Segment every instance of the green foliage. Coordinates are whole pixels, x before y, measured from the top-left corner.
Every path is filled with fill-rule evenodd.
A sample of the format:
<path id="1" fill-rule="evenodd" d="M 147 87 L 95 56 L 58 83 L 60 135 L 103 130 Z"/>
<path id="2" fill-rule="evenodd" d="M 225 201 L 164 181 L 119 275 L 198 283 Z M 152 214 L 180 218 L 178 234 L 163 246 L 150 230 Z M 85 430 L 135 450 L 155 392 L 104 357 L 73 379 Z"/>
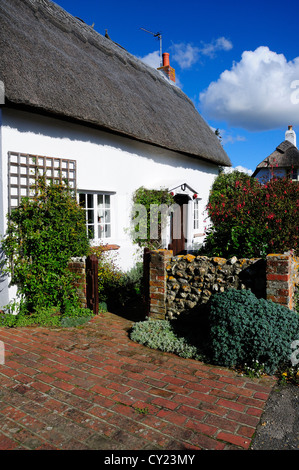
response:
<path id="1" fill-rule="evenodd" d="M 65 328 L 81 326 L 88 322 L 92 317 L 92 314 L 91 311 L 89 315 L 81 315 L 77 317 L 64 317 L 61 319 L 60 326 Z"/>
<path id="2" fill-rule="evenodd" d="M 134 407 L 135 411 L 141 415 L 142 415 L 146 416 L 149 412 L 149 411 L 148 407 L 140 408 L 142 407 Z"/>
<path id="3" fill-rule="evenodd" d="M 43 309 L 58 308 L 63 315 L 70 304 L 78 308 L 77 294 L 74 285 L 76 276 L 68 270 L 68 262 L 72 256 L 86 256 L 89 244 L 86 233 L 85 216 L 83 209 L 77 204 L 71 189 L 63 182 L 52 182 L 47 185 L 45 177 L 39 177 L 36 182 L 35 195 L 31 198 L 23 198 L 19 207 L 13 210 L 8 218 L 8 226 L 7 233 L 2 243 L 2 247 L 6 255 L 8 262 L 7 270 L 11 275 L 11 283 L 18 286 L 18 294 L 21 300 L 20 307 L 25 313 L 42 315 Z"/>
<path id="4" fill-rule="evenodd" d="M 259 183 L 256 179 L 238 171 L 227 174 L 222 173 L 217 177 L 212 187 L 207 208 L 209 217 L 213 226 L 207 231 L 205 243 L 202 253 L 213 256 L 221 256 L 227 258 L 234 256 L 251 258 L 264 257 L 268 254 L 275 252 L 279 253 L 291 250 L 298 250 L 299 235 L 298 230 L 298 224 L 294 223 L 299 214 L 299 184 L 289 179 L 284 178 L 272 179 L 266 184 Z"/>
<path id="5" fill-rule="evenodd" d="M 178 320 L 171 322 L 167 320 L 148 320 L 135 323 L 129 336 L 132 340 L 150 348 L 173 353 L 185 358 L 189 358 L 236 369 L 241 372 L 251 377 L 259 377 L 264 374 L 273 374 L 280 375 L 295 383 L 299 382 L 298 366 L 291 366 L 292 343 L 299 339 L 299 317 L 297 313 L 275 303 L 258 298 L 249 290 L 237 290 L 231 289 L 212 297 L 204 312 L 200 312 L 198 316 L 207 315 L 207 320 L 196 322 L 197 315 L 189 323 L 187 317 L 180 319 L 183 323 L 178 325 Z"/>
<path id="6" fill-rule="evenodd" d="M 265 365 L 257 360 L 253 360 L 249 365 L 246 363 L 242 366 L 242 369 L 245 375 L 249 376 L 250 378 L 254 378 L 263 376 L 265 373 Z"/>
<path id="7" fill-rule="evenodd" d="M 297 313 L 275 303 L 261 299 L 257 299 L 251 291 L 229 290 L 223 293 L 214 295 L 211 300 L 210 311 L 210 331 L 212 360 L 219 365 L 231 367 L 242 366 L 252 367 L 257 361 L 264 366 L 266 372 L 272 374 L 283 364 L 288 363 L 292 352 L 290 343 L 299 338 L 299 317 Z"/>
<path id="8" fill-rule="evenodd" d="M 197 358 L 198 354 L 198 350 L 195 346 L 188 344 L 185 338 L 177 336 L 172 327 L 170 322 L 166 320 L 152 320 L 150 319 L 145 321 L 136 323 L 133 326 L 130 336 L 133 341 L 140 343 L 150 348 L 173 353 L 185 358 Z"/>
<path id="9" fill-rule="evenodd" d="M 97 257 L 98 261 L 98 282 L 99 302 L 107 303 L 109 298 L 111 298 L 112 293 L 119 285 L 121 281 L 122 277 L 122 273 L 116 262 L 116 255 L 112 252 L 106 250 L 104 245 L 100 245 L 98 246 L 89 248 L 89 255 L 93 254 Z"/>
<path id="10" fill-rule="evenodd" d="M 95 254 L 98 259 L 98 278 L 99 302 L 107 304 L 109 310 L 113 310 L 124 306 L 130 302 L 140 299 L 142 294 L 143 264 L 142 262 L 136 264 L 132 269 L 127 272 L 122 272 L 117 265 L 116 256 L 109 251 L 105 251 L 105 246 L 99 246 L 95 247 L 91 247 L 89 251 L 90 254 Z"/>
<path id="11" fill-rule="evenodd" d="M 89 309 L 82 308 L 71 305 L 67 307 L 64 314 L 61 314 L 60 309 L 56 307 L 47 307 L 41 308 L 37 311 L 29 314 L 26 310 L 15 305 L 10 309 L 16 313 L 3 313 L 0 317 L 0 326 L 13 327 L 43 326 L 48 327 L 72 327 L 84 324 L 92 318 L 93 314 Z"/>
<path id="12" fill-rule="evenodd" d="M 109 290 L 110 296 L 108 300 L 110 308 L 118 310 L 118 309 L 123 307 L 127 307 L 141 301 L 142 297 L 143 289 L 143 263 L 138 263 L 128 271 L 123 273 L 119 280 L 117 284 L 114 284 L 113 288 Z"/>
<path id="13" fill-rule="evenodd" d="M 134 229 L 132 234 L 134 243 L 141 247 L 148 247 L 151 249 L 157 249 L 161 248 L 161 229 L 162 219 L 161 214 L 158 210 L 158 207 L 163 205 L 170 207 L 174 202 L 173 196 L 169 192 L 167 189 L 162 188 L 159 190 L 152 190 L 141 187 L 136 190 L 133 196 L 133 205 L 132 220 L 136 219 L 136 205 L 141 205 L 146 211 L 146 218 L 140 217 L 139 223 L 134 226 Z M 158 234 L 157 239 L 151 238 L 151 234 L 150 227 L 151 223 L 153 224 L 157 223 L 158 229 Z M 142 232 L 146 233 L 144 237 L 133 235 Z"/>
<path id="14" fill-rule="evenodd" d="M 299 368 L 298 364 L 294 366 L 289 366 L 281 368 L 278 372 L 279 382 L 281 385 L 292 384 L 299 386 Z"/>

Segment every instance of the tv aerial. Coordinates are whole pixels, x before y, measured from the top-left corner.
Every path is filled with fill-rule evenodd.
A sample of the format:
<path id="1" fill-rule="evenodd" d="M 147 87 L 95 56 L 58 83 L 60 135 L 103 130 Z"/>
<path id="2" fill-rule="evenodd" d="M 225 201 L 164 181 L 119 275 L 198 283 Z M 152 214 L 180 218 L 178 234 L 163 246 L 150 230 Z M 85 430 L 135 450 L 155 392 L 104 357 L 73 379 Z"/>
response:
<path id="1" fill-rule="evenodd" d="M 162 36 L 161 32 L 154 33 L 143 28 L 139 28 L 142 30 L 153 35 L 155 37 L 160 41 L 160 63 L 161 67 L 163 65 L 162 58 Z"/>

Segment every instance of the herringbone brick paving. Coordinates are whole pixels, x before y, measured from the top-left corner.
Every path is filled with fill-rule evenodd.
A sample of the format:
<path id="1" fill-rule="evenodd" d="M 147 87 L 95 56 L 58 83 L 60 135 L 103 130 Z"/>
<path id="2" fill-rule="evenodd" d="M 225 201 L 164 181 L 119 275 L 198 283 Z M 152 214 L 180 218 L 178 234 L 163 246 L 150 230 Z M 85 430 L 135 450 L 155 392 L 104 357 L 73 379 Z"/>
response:
<path id="1" fill-rule="evenodd" d="M 275 381 L 273 378 L 253 379 L 239 375 L 231 370 L 208 365 L 198 361 L 180 358 L 175 355 L 149 349 L 130 340 L 128 333 L 132 322 L 114 314 L 104 312 L 82 327 L 54 329 L 48 328 L 20 328 L 16 329 L 0 328 L 0 340 L 5 344 L 5 363 L 0 366 L 0 450 L 36 450 L 40 449 L 85 450 L 217 450 L 248 449 Z"/>

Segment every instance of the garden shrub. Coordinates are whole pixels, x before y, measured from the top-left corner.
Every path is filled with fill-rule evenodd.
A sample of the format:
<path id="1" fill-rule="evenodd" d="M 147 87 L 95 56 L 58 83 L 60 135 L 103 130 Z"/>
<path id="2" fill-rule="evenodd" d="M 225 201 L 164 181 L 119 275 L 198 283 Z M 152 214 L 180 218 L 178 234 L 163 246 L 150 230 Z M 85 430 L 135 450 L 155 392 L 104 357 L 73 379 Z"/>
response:
<path id="1" fill-rule="evenodd" d="M 172 327 L 171 323 L 166 320 L 152 320 L 150 319 L 145 321 L 135 323 L 130 334 L 130 338 L 134 341 L 153 349 L 157 349 L 164 352 L 170 352 L 185 358 L 197 358 L 198 354 L 198 350 L 195 346 L 188 344 L 185 338 L 177 336 Z"/>
<path id="2" fill-rule="evenodd" d="M 117 265 L 117 255 L 105 250 L 104 244 L 96 247 L 90 247 L 89 254 L 95 254 L 98 259 L 98 279 L 99 303 L 106 304 L 108 309 L 113 310 L 124 306 L 132 301 L 140 300 L 142 294 L 143 262 L 138 263 L 127 272 L 123 272 Z"/>
<path id="3" fill-rule="evenodd" d="M 61 315 L 74 308 L 81 314 L 77 292 L 75 286 L 76 275 L 68 270 L 68 262 L 72 256 L 86 256 L 89 244 L 86 232 L 85 217 L 84 211 L 77 203 L 72 190 L 63 182 L 58 181 L 47 184 L 45 177 L 39 176 L 36 181 L 35 194 L 32 198 L 24 197 L 17 208 L 13 209 L 8 218 L 8 228 L 2 244 L 7 260 L 7 270 L 11 276 L 11 284 L 18 287 L 20 313 L 31 315 L 41 315 L 45 308 L 48 312 L 53 308 L 58 309 Z"/>
<path id="4" fill-rule="evenodd" d="M 48 327 L 72 327 L 81 325 L 87 322 L 92 318 L 93 314 L 89 309 L 73 306 L 73 307 L 65 310 L 64 314 L 61 313 L 60 308 L 54 307 L 41 307 L 36 311 L 29 314 L 25 309 L 17 307 L 16 309 L 18 314 L 12 313 L 6 313 L 0 314 L 0 326 L 13 327 L 43 326 Z M 15 311 L 12 307 L 11 312 Z"/>
<path id="5" fill-rule="evenodd" d="M 141 299 L 143 291 L 143 262 L 138 262 L 128 271 L 124 273 L 120 281 L 118 288 L 115 293 L 118 298 L 118 302 L 120 305 L 124 305 L 129 302 L 136 300 Z"/>
<path id="6" fill-rule="evenodd" d="M 211 190 L 207 210 L 212 225 L 207 231 L 203 253 L 212 256 L 220 256 L 227 258 L 234 256 L 245 258 L 265 257 L 269 253 L 281 253 L 291 250 L 298 250 L 299 234 L 297 224 L 293 222 L 299 217 L 299 184 L 287 178 L 272 178 L 268 183 L 264 184 L 244 173 L 237 171 L 230 173 L 221 173 L 215 180 Z"/>
<path id="7" fill-rule="evenodd" d="M 292 351 L 291 343 L 299 338 L 299 317 L 297 313 L 271 301 L 259 299 L 249 290 L 240 291 L 231 289 L 223 293 L 215 294 L 211 299 L 209 316 L 210 326 L 210 347 L 212 359 L 216 364 L 224 366 L 231 367 L 253 364 L 257 361 L 263 365 L 266 373 L 273 374 L 282 365 L 289 362 Z"/>

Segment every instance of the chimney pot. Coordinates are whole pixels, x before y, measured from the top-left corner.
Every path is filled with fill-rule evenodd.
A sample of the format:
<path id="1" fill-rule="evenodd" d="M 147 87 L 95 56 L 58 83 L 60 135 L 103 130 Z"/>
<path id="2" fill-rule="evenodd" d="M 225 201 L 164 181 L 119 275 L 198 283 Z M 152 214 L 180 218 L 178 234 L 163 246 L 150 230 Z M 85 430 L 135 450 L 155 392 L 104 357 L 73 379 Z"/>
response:
<path id="1" fill-rule="evenodd" d="M 163 66 L 168 66 L 170 65 L 169 58 L 169 53 L 164 53 L 162 54 L 163 60 Z"/>
<path id="2" fill-rule="evenodd" d="M 168 78 L 169 79 L 175 83 L 175 71 L 171 66 L 170 68 L 169 53 L 164 53 L 162 54 L 163 66 L 158 68 L 158 70 L 161 70 Z"/>
<path id="3" fill-rule="evenodd" d="M 285 134 L 285 140 L 286 140 L 290 142 L 296 147 L 296 134 L 294 130 L 292 125 L 290 125 L 289 124 L 288 129 Z"/>

